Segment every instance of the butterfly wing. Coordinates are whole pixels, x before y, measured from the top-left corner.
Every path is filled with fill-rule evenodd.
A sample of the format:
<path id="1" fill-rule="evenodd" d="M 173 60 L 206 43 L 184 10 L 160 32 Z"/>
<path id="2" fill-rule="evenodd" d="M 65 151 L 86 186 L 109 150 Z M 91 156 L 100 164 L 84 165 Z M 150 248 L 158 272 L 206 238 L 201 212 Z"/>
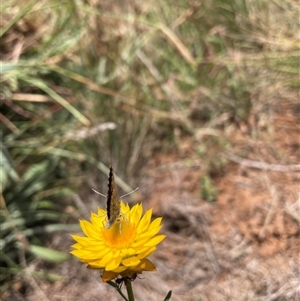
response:
<path id="1" fill-rule="evenodd" d="M 116 187 L 114 178 L 113 169 L 110 165 L 110 170 L 108 180 L 108 184 L 107 203 L 107 212 L 108 224 L 108 228 L 113 225 L 113 224 L 119 216 L 120 214 L 120 201 L 117 195 Z"/>

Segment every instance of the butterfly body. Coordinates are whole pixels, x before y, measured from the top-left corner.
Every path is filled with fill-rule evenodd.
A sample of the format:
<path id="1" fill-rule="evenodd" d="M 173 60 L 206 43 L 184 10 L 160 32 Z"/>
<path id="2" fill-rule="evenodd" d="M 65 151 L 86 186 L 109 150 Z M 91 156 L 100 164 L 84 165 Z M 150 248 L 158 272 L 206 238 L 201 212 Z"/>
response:
<path id="1" fill-rule="evenodd" d="M 107 204 L 107 228 L 110 228 L 120 216 L 120 201 L 118 197 L 114 178 L 113 169 L 110 165 L 110 170 L 108 179 L 108 183 Z"/>

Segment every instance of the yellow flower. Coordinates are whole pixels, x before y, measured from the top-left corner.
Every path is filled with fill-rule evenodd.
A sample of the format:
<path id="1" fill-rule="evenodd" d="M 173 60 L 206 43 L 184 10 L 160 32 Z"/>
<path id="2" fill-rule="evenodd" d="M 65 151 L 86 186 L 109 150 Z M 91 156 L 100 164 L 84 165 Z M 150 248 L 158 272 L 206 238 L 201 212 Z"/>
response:
<path id="1" fill-rule="evenodd" d="M 162 218 L 157 218 L 151 222 L 152 213 L 152 209 L 149 210 L 142 216 L 143 211 L 142 204 L 137 204 L 130 209 L 129 205 L 120 201 L 121 211 L 120 218 L 111 225 L 113 226 L 107 227 L 107 215 L 105 210 L 98 208 L 98 214 L 91 213 L 91 223 L 85 220 L 80 220 L 80 226 L 86 237 L 82 237 L 77 235 L 71 235 L 76 242 L 73 246 L 74 250 L 70 252 L 84 263 L 88 264 L 88 268 L 95 269 L 103 269 L 102 280 L 106 282 L 115 278 L 118 276 L 130 278 L 143 271 L 156 271 L 154 264 L 146 258 L 156 250 L 156 246 L 165 238 L 165 235 L 157 235 L 162 226 L 161 223 Z"/>

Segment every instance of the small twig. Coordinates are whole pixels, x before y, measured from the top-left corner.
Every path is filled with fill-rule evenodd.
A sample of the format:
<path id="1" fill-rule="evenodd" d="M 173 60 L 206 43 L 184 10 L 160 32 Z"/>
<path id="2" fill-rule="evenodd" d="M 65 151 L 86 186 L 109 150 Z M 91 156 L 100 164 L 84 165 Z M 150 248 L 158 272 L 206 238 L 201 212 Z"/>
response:
<path id="1" fill-rule="evenodd" d="M 260 169 L 267 170 L 282 172 L 296 171 L 300 171 L 300 164 L 286 165 L 269 164 L 264 162 L 256 161 L 251 160 L 242 158 L 238 156 L 227 152 L 223 152 L 222 155 L 228 159 L 235 162 L 248 167 Z"/>
<path id="2" fill-rule="evenodd" d="M 17 43 L 16 43 L 15 47 L 12 52 L 11 55 L 11 56 L 10 60 L 14 62 L 18 62 L 19 60 L 19 58 L 22 52 L 24 43 L 24 36 L 21 36 Z"/>
<path id="3" fill-rule="evenodd" d="M 20 93 L 13 93 L 11 97 L 11 100 L 15 101 L 26 102 L 50 102 L 54 103 L 55 102 L 54 99 L 47 95 L 41 94 Z"/>
<path id="4" fill-rule="evenodd" d="M 71 132 L 66 133 L 63 137 L 63 139 L 68 141 L 69 140 L 77 141 L 85 139 L 96 135 L 100 132 L 109 130 L 113 130 L 116 129 L 117 125 L 115 123 L 111 122 L 107 122 L 99 124 L 98 124 L 92 127 L 83 127 L 77 130 L 75 130 Z"/>
<path id="5" fill-rule="evenodd" d="M 8 119 L 3 115 L 0 112 L 0 121 L 8 127 L 12 132 L 16 134 L 19 133 L 19 129 Z"/>

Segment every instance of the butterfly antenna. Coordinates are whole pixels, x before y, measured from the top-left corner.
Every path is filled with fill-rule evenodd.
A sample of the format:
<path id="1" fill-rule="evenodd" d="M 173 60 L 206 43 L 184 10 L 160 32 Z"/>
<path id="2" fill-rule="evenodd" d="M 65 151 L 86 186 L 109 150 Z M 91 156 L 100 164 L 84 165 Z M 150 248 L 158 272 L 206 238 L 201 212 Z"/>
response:
<path id="1" fill-rule="evenodd" d="M 135 192 L 140 188 L 138 186 L 136 189 L 126 194 L 121 196 L 120 198 L 122 199 L 122 198 L 131 194 Z"/>
<path id="2" fill-rule="evenodd" d="M 107 196 L 103 194 L 92 188 L 93 191 L 98 194 L 106 198 Z"/>

